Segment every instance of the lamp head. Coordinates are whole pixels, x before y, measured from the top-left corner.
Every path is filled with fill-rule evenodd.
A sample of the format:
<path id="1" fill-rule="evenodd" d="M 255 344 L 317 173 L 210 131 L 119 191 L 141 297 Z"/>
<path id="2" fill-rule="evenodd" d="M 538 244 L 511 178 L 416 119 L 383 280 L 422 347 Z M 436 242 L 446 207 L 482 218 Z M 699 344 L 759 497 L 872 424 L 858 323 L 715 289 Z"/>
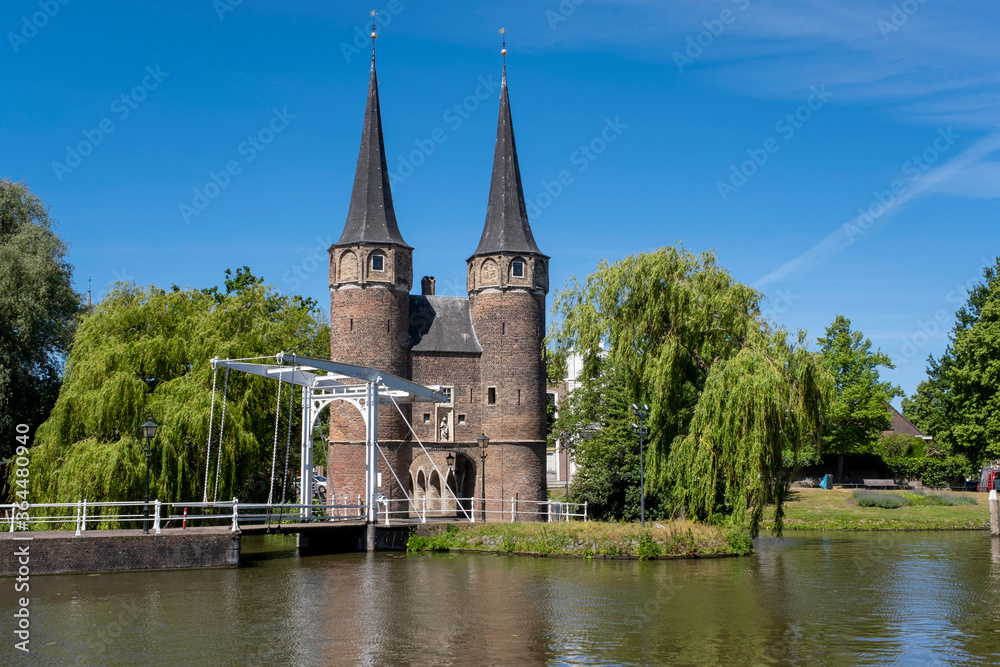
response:
<path id="1" fill-rule="evenodd" d="M 477 438 L 477 442 L 481 450 L 485 451 L 488 446 L 490 441 L 489 437 L 485 436 L 485 433 L 481 433 L 481 435 Z"/>
<path id="2" fill-rule="evenodd" d="M 141 425 L 142 434 L 145 439 L 153 439 L 155 436 L 158 428 L 158 424 L 157 424 L 149 417 L 146 422 Z"/>

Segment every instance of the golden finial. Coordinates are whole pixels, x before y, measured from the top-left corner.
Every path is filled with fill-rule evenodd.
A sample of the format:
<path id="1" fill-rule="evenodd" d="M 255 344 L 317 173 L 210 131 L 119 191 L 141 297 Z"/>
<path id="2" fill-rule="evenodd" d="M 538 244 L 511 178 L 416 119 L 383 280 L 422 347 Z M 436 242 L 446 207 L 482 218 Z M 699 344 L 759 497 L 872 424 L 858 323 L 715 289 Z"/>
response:
<path id="1" fill-rule="evenodd" d="M 372 10 L 370 13 L 373 19 L 371 37 L 374 41 L 377 37 L 376 29 L 377 27 L 375 17 L 377 14 L 377 10 Z"/>
<path id="2" fill-rule="evenodd" d="M 505 37 L 503 37 L 502 40 L 502 47 L 501 54 L 504 58 L 505 57 L 507 53 L 505 46 Z M 505 35 L 505 28 L 501 28 L 498 32 L 502 35 Z"/>

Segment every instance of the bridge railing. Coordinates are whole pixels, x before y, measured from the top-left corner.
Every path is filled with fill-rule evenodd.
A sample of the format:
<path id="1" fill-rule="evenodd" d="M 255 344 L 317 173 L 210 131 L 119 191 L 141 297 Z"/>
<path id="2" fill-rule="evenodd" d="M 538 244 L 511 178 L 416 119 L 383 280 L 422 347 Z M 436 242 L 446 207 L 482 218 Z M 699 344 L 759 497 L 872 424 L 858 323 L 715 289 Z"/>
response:
<path id="1" fill-rule="evenodd" d="M 424 523 L 430 520 L 452 520 L 474 522 L 483 520 L 482 498 L 441 498 L 425 496 L 417 499 L 379 499 L 378 504 L 379 522 L 389 526 L 392 519 L 419 520 Z M 508 500 L 486 498 L 485 503 L 486 509 L 485 516 L 487 521 L 497 522 L 536 521 L 540 520 L 550 522 L 577 520 L 587 521 L 587 503 L 567 503 L 553 500 L 533 501 L 512 497 Z"/>
<path id="2" fill-rule="evenodd" d="M 132 529 L 148 520 L 155 534 L 161 534 L 163 522 L 175 522 L 185 529 L 187 525 L 228 524 L 235 532 L 241 523 L 298 523 L 309 521 L 365 520 L 367 508 L 361 504 L 299 505 L 295 504 L 240 503 L 237 499 L 221 502 L 185 502 L 165 503 L 158 500 L 96 502 L 84 500 L 70 503 L 0 504 L 0 512 L 9 523 L 8 532 L 36 530 L 74 530 L 77 536 L 97 525 L 107 529 Z M 303 516 L 303 510 L 308 508 L 311 512 L 310 517 Z M 147 520 L 143 510 L 149 508 Z"/>

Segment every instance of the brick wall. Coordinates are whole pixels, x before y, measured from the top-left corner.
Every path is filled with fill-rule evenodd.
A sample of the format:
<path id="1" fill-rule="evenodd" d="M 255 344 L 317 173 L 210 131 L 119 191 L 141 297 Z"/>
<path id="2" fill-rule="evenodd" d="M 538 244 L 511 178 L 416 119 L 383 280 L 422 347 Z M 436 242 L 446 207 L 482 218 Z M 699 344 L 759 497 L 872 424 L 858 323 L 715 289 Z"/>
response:
<path id="1" fill-rule="evenodd" d="M 239 563 L 240 537 L 227 531 L 171 530 L 158 535 L 143 535 L 137 531 L 118 531 L 86 532 L 76 538 L 73 533 L 42 532 L 38 533 L 18 533 L 19 538 L 29 534 L 35 538 L 30 541 L 14 540 L 6 536 L 0 538 L 0 576 L 13 576 L 20 566 L 14 549 L 27 545 L 29 552 L 30 575 L 200 568 L 238 567 Z"/>

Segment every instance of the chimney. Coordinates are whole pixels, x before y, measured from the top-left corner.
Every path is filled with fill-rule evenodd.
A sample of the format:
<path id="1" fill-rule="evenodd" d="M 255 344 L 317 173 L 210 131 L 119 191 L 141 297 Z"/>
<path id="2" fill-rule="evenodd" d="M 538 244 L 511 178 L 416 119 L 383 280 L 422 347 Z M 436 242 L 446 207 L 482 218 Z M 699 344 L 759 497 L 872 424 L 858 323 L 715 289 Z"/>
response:
<path id="1" fill-rule="evenodd" d="M 433 296 L 435 293 L 435 278 L 431 276 L 424 276 L 421 280 L 422 295 L 427 296 Z"/>

